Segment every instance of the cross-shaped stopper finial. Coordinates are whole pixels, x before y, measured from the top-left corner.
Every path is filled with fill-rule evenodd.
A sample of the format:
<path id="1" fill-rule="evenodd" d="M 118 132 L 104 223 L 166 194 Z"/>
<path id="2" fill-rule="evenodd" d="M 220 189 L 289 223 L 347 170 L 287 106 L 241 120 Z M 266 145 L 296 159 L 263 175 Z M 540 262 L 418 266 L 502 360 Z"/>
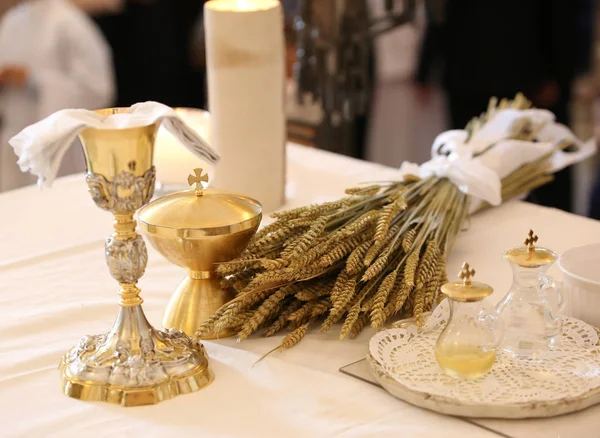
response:
<path id="1" fill-rule="evenodd" d="M 470 267 L 469 263 L 464 262 L 462 266 L 462 268 L 458 275 L 459 278 L 463 280 L 465 286 L 466 285 L 471 285 L 471 277 L 475 276 L 476 271 Z"/>
<path id="2" fill-rule="evenodd" d="M 530 229 L 528 235 L 529 236 L 525 239 L 524 243 L 527 247 L 528 251 L 531 252 L 534 250 L 534 245 L 538 240 L 538 236 L 534 234 L 534 231 Z"/>
<path id="3" fill-rule="evenodd" d="M 189 185 L 191 186 L 195 184 L 195 192 L 196 196 L 201 196 L 203 190 L 208 184 L 208 176 L 205 172 L 203 175 L 203 169 L 197 167 L 194 171 L 194 175 L 190 174 L 187 180 Z"/>

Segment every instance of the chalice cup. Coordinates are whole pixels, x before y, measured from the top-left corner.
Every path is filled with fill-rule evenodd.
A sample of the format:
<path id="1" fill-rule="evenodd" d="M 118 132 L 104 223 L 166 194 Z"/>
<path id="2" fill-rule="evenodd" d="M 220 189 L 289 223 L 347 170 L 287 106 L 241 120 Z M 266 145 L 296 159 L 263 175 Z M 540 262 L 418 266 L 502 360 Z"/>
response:
<path id="1" fill-rule="evenodd" d="M 86 181 L 95 205 L 114 214 L 114 233 L 106 239 L 105 256 L 110 273 L 120 285 L 119 312 L 112 328 L 108 334 L 85 336 L 63 358 L 60 365 L 62 392 L 71 397 L 88 401 L 103 401 L 128 406 L 152 404 L 183 394 L 195 391 L 209 384 L 214 378 L 203 345 L 178 330 L 157 330 L 150 325 L 141 307 L 140 289 L 135 285 L 146 269 L 147 251 L 143 239 L 136 231 L 134 213 L 151 199 L 155 184 L 155 169 L 153 165 L 154 142 L 160 123 L 123 129 L 85 129 L 80 135 L 87 166 Z M 97 111 L 104 115 L 119 113 L 124 109 L 113 108 Z"/>

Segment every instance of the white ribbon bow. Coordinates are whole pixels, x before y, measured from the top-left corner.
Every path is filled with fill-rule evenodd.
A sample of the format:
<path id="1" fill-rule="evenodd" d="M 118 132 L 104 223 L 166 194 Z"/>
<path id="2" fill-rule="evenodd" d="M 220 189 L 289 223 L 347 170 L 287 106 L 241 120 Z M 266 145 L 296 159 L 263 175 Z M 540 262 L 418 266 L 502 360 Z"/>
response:
<path id="1" fill-rule="evenodd" d="M 523 165 L 555 150 L 556 145 L 563 140 L 569 140 L 579 147 L 575 153 L 557 152 L 553 155 L 551 172 L 555 172 L 571 164 L 584 160 L 595 153 L 595 142 L 591 140 L 583 144 L 574 136 L 570 130 L 562 125 L 554 123 L 554 115 L 547 110 L 533 109 L 523 110 L 505 109 L 499 111 L 467 141 L 469 133 L 465 130 L 454 130 L 446 131 L 437 136 L 432 145 L 432 159 L 420 165 L 408 162 L 401 163 L 400 172 L 403 177 L 410 175 L 426 178 L 432 176 L 447 178 L 455 184 L 461 192 L 472 196 L 477 201 L 472 204 L 471 211 L 475 211 L 482 201 L 496 206 L 502 203 L 501 180 Z M 531 132 L 536 133 L 536 141 L 513 140 L 514 130 L 526 123 Z"/>

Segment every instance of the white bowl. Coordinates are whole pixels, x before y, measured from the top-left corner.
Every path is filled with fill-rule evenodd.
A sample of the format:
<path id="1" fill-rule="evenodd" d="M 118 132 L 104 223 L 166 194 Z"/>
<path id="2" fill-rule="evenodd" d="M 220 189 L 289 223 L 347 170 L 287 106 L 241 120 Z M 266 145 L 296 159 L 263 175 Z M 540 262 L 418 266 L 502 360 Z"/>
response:
<path id="1" fill-rule="evenodd" d="M 564 295 L 567 302 L 567 307 L 571 316 L 582 320 L 596 327 L 600 327 L 600 243 L 571 249 L 564 253 L 560 258 L 558 264 L 564 276 Z"/>

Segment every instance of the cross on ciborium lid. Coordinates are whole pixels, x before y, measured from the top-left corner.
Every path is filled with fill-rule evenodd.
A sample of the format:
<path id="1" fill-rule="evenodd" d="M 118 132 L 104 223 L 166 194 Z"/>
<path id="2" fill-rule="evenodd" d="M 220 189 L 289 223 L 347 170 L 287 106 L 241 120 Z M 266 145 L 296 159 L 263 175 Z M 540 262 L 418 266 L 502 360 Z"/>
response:
<path id="1" fill-rule="evenodd" d="M 441 286 L 441 291 L 453 300 L 463 302 L 472 302 L 479 301 L 488 296 L 494 291 L 489 285 L 478 282 L 472 282 L 471 278 L 475 275 L 476 271 L 466 262 L 464 262 L 458 276 L 461 281 L 447 283 Z"/>
<path id="2" fill-rule="evenodd" d="M 203 237 L 237 233 L 253 228 L 260 223 L 262 215 L 262 208 L 259 202 L 249 197 L 213 187 L 207 187 L 209 178 L 202 169 L 196 168 L 186 179 L 193 188 L 168 194 L 157 199 L 139 211 L 138 217 L 141 228 L 148 232 L 177 238 L 194 239 Z"/>
<path id="3" fill-rule="evenodd" d="M 205 187 L 208 185 L 208 181 L 209 179 L 206 173 L 203 174 L 203 169 L 199 168 L 194 169 L 194 174 L 190 174 L 187 180 L 189 185 L 191 186 L 195 184 L 195 192 L 196 196 L 201 196 Z"/>
<path id="4" fill-rule="evenodd" d="M 524 246 L 511 249 L 505 252 L 505 258 L 521 267 L 528 268 L 536 268 L 553 262 L 557 260 L 558 256 L 554 251 L 534 245 L 538 242 L 538 237 L 532 229 L 530 229 L 525 240 L 523 242 Z"/>

